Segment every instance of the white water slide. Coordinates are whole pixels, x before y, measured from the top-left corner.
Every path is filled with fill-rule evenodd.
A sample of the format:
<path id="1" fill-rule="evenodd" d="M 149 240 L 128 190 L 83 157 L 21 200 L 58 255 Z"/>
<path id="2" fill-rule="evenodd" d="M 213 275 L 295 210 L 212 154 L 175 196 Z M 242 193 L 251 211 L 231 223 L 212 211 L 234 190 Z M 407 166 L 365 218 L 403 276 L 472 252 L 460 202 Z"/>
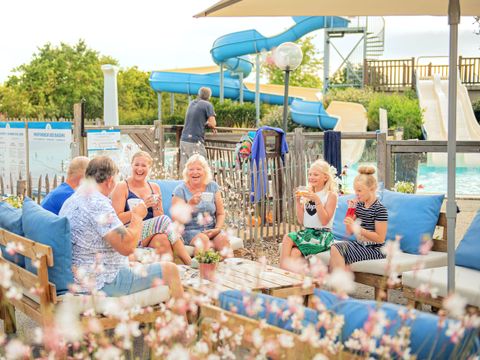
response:
<path id="1" fill-rule="evenodd" d="M 448 80 L 442 80 L 438 75 L 432 78 L 422 79 L 417 80 L 417 90 L 420 106 L 424 111 L 424 122 L 423 126 L 426 132 L 427 140 L 440 140 L 447 141 L 448 137 Z M 462 141 L 480 141 L 480 126 L 475 117 L 466 87 L 458 80 L 457 83 L 457 140 Z M 457 166 L 462 167 L 472 167 L 480 166 L 480 154 L 457 154 Z M 447 166 L 447 154 L 439 153 L 431 153 L 428 157 L 428 164 L 431 166 Z"/>

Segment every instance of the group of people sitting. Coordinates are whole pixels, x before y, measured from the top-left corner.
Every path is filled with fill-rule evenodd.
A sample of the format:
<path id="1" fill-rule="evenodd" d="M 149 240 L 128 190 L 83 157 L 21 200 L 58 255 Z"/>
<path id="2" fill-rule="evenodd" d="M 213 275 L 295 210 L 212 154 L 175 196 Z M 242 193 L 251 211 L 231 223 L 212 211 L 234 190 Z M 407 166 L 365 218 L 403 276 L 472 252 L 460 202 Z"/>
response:
<path id="1" fill-rule="evenodd" d="M 158 185 L 147 180 L 153 161 L 148 152 L 140 151 L 133 155 L 131 163 L 132 173 L 125 181 L 117 182 L 119 171 L 114 161 L 105 155 L 90 160 L 85 157 L 77 157 L 71 161 L 65 182 L 47 195 L 41 204 L 44 208 L 69 220 L 71 229 L 72 251 L 72 261 L 76 291 L 87 293 L 95 290 L 104 292 L 109 296 L 126 295 L 150 288 L 159 278 L 170 287 L 172 296 L 176 298 L 184 295 L 177 267 L 172 261 L 175 255 L 185 264 L 189 265 L 192 261 L 184 245 L 195 245 L 195 252 L 211 248 L 221 251 L 229 247 L 228 236 L 222 231 L 225 217 L 223 202 L 218 185 L 213 181 L 210 167 L 203 156 L 196 154 L 189 158 L 183 171 L 183 181 L 174 190 L 172 196 L 172 207 L 184 205 L 183 209 L 191 209 L 190 220 L 179 226 L 174 215 L 172 219 L 165 215 L 162 206 L 162 196 Z M 129 258 L 137 247 L 152 247 L 167 260 L 147 265 L 141 275 L 137 273 L 129 266 Z M 141 199 L 130 209 L 131 199 Z M 183 233 L 179 228 L 184 227 Z"/>
<path id="2" fill-rule="evenodd" d="M 303 230 L 287 234 L 283 237 L 280 259 L 280 267 L 287 270 L 296 271 L 306 263 L 306 258 L 325 251 L 330 251 L 330 269 L 340 268 L 344 269 L 350 264 L 361 261 L 385 258 L 382 248 L 386 238 L 388 218 L 387 209 L 380 202 L 376 195 L 377 182 L 374 176 L 375 168 L 371 166 L 359 166 L 358 173 L 354 180 L 355 199 L 349 200 L 349 208 L 355 211 L 345 217 L 346 236 L 354 235 L 356 240 L 335 241 L 331 231 L 338 201 L 337 186 L 332 169 L 328 163 L 322 160 L 317 160 L 310 167 L 308 173 L 308 188 L 296 192 L 296 214 L 298 222 L 304 226 Z"/>
<path id="3" fill-rule="evenodd" d="M 183 170 L 183 180 L 174 190 L 172 196 L 172 208 L 190 209 L 192 216 L 180 226 L 178 212 L 172 212 L 172 219 L 165 215 L 162 206 L 162 195 L 158 184 L 147 181 L 153 160 L 147 152 L 139 151 L 132 157 L 131 164 L 132 171 L 130 176 L 122 182 L 117 181 L 119 170 L 113 160 L 106 156 L 100 156 L 90 160 L 85 157 L 74 158 L 70 164 L 65 182 L 47 195 L 41 204 L 45 209 L 69 219 L 71 228 L 72 256 L 75 284 L 79 292 L 103 291 L 109 296 L 122 296 L 150 288 L 156 279 L 161 278 L 171 289 L 172 297 L 182 297 L 183 291 L 177 268 L 172 261 L 176 255 L 184 264 L 190 265 L 192 260 L 186 249 L 186 245 L 194 245 L 196 250 L 213 248 L 218 251 L 227 250 L 230 245 L 227 236 L 223 230 L 225 215 L 224 206 L 219 186 L 213 180 L 211 170 L 203 155 L 195 154 L 189 158 Z M 384 258 L 381 248 L 385 240 L 388 216 L 386 209 L 376 197 L 377 184 L 373 167 L 364 166 L 359 168 L 359 175 L 354 179 L 355 198 L 350 205 L 355 209 L 352 215 L 344 218 L 347 235 L 355 234 L 356 241 L 334 241 L 331 230 L 338 200 L 336 183 L 329 164 L 322 160 L 316 160 L 308 171 L 308 188 L 296 193 L 296 217 L 305 229 L 284 235 L 280 258 L 280 268 L 299 272 L 299 264 L 306 264 L 306 258 L 324 251 L 330 251 L 330 268 L 343 268 L 356 261 Z M 167 260 L 147 265 L 143 274 L 136 274 L 129 265 L 129 258 L 139 246 L 153 248 Z"/>

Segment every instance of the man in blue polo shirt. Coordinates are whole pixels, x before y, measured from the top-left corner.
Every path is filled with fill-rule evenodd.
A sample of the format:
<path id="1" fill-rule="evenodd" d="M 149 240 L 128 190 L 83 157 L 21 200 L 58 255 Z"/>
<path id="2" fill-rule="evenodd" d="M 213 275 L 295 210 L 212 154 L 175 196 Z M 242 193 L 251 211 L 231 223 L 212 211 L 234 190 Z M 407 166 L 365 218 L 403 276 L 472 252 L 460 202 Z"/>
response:
<path id="1" fill-rule="evenodd" d="M 46 196 L 41 203 L 41 206 L 47 210 L 57 215 L 59 212 L 64 202 L 74 193 L 75 189 L 79 186 L 81 181 L 85 176 L 85 172 L 89 162 L 89 158 L 82 156 L 73 158 L 70 163 L 67 172 L 67 177 L 64 183 L 61 184 Z"/>

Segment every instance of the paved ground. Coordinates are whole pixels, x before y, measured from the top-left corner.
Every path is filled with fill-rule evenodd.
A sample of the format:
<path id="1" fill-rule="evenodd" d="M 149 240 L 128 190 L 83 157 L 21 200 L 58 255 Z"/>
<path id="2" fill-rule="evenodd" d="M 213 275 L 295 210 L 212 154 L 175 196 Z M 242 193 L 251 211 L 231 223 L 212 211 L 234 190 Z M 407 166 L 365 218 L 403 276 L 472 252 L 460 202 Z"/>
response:
<path id="1" fill-rule="evenodd" d="M 457 221 L 456 238 L 457 245 L 462 238 L 465 232 L 475 215 L 476 211 L 480 209 L 480 198 L 475 199 L 458 200 L 458 205 L 461 211 L 458 215 Z M 18 335 L 22 340 L 26 340 L 28 342 L 32 335 L 32 331 L 37 324 L 20 312 L 17 312 Z M 263 252 L 272 264 L 277 264 L 279 255 L 278 243 L 269 242 L 271 243 L 265 243 L 263 247 Z M 358 284 L 357 289 L 354 295 L 355 297 L 367 299 L 373 299 L 373 289 L 364 285 Z M 393 290 L 389 292 L 389 301 L 401 304 L 405 304 L 406 302 L 400 291 Z M 141 356 L 141 345 L 136 344 L 135 349 L 136 347 L 135 356 Z M 3 329 L 3 323 L 0 319 L 0 325 Z M 429 308 L 425 306 L 424 310 L 429 310 Z M 445 211 L 445 203 L 443 206 L 443 211 Z"/>

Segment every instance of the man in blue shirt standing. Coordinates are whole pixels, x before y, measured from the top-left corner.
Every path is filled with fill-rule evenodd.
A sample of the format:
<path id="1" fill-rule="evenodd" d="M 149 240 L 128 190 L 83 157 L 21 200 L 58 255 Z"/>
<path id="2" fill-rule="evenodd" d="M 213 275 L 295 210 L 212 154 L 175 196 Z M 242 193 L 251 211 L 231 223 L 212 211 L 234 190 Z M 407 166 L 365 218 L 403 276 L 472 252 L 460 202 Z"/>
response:
<path id="1" fill-rule="evenodd" d="M 180 171 L 182 171 L 187 160 L 193 155 L 197 153 L 207 158 L 204 142 L 205 132 L 206 127 L 213 129 L 216 133 L 216 123 L 215 114 L 213 106 L 209 101 L 211 94 L 211 89 L 207 87 L 201 87 L 198 92 L 198 97 L 194 101 L 190 102 L 186 115 L 184 126 L 180 141 Z"/>
<path id="2" fill-rule="evenodd" d="M 64 202 L 74 193 L 75 189 L 79 186 L 81 181 L 85 176 L 85 172 L 89 162 L 88 158 L 84 156 L 77 156 L 70 163 L 67 172 L 67 177 L 64 183 L 61 184 L 47 195 L 41 202 L 41 206 L 47 210 L 57 215 L 59 212 Z"/>

